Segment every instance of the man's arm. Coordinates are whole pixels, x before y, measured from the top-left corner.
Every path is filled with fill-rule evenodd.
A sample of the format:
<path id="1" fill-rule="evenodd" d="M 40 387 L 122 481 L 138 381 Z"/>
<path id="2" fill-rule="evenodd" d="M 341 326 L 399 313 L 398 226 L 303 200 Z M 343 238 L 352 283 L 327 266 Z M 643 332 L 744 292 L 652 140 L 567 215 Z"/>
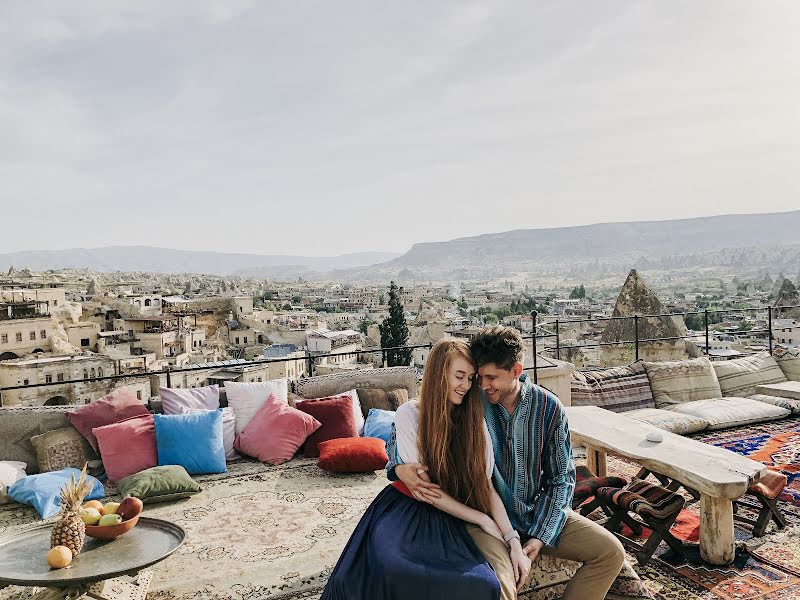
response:
<path id="1" fill-rule="evenodd" d="M 538 539 L 548 546 L 554 546 L 571 510 L 571 505 L 575 483 L 575 470 L 572 457 L 567 417 L 562 405 L 558 403 L 551 434 L 545 442 L 542 459 L 542 489 L 536 504 L 533 523 L 528 532 L 531 537 Z"/>

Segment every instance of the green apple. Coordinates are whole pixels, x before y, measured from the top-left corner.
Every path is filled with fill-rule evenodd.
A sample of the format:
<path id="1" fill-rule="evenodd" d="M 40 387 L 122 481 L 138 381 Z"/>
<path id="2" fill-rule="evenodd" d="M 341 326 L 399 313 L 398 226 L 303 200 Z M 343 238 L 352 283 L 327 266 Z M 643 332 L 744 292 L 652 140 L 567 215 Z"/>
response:
<path id="1" fill-rule="evenodd" d="M 100 520 L 102 516 L 99 511 L 95 508 L 89 507 L 91 508 L 82 509 L 80 514 L 81 518 L 86 525 L 97 525 Z"/>
<path id="2" fill-rule="evenodd" d="M 119 507 L 121 503 L 115 502 L 108 502 L 103 506 L 102 515 L 116 514 Z"/>
<path id="3" fill-rule="evenodd" d="M 103 515 L 99 521 L 99 526 L 111 526 L 120 524 L 122 521 L 122 516 L 115 514 L 107 514 Z"/>

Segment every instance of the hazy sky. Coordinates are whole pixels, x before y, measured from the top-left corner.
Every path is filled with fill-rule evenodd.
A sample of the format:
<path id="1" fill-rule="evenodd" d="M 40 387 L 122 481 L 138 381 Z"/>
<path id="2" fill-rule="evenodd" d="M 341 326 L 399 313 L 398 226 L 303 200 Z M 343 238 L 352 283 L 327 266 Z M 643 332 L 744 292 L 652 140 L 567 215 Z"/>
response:
<path id="1" fill-rule="evenodd" d="M 0 251 L 141 244 L 177 248 L 281 254 L 328 255 L 366 250 L 406 251 L 412 244 L 512 229 L 797 209 L 800 202 L 800 2 L 743 0 L 446 2 L 258 1 L 71 1 L 2 0 L 0 14 Z"/>

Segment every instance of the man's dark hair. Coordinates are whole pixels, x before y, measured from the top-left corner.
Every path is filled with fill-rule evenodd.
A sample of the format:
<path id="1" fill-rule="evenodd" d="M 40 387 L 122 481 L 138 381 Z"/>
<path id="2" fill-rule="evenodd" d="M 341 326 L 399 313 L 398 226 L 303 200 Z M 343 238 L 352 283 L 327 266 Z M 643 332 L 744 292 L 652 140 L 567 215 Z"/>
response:
<path id="1" fill-rule="evenodd" d="M 499 368 L 506 370 L 512 369 L 515 363 L 522 362 L 524 353 L 524 343 L 520 333 L 515 328 L 499 326 L 484 328 L 472 339 L 470 347 L 473 358 L 478 368 L 493 363 Z"/>

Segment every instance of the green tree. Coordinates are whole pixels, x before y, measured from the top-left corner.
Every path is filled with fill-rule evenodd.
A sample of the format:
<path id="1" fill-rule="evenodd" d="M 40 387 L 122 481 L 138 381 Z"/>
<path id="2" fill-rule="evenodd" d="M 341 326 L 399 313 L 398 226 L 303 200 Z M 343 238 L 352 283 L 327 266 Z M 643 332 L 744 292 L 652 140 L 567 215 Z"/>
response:
<path id="1" fill-rule="evenodd" d="M 389 291 L 389 315 L 379 326 L 381 338 L 381 347 L 388 348 L 403 346 L 407 345 L 409 337 L 409 332 L 399 294 L 402 288 L 398 288 L 394 281 L 391 281 Z M 386 350 L 386 358 L 388 366 L 406 366 L 410 364 L 413 352 L 409 349 Z"/>
<path id="2" fill-rule="evenodd" d="M 586 296 L 586 292 L 585 288 L 583 284 L 579 285 L 581 286 L 577 286 L 570 292 L 570 299 L 584 299 Z"/>

